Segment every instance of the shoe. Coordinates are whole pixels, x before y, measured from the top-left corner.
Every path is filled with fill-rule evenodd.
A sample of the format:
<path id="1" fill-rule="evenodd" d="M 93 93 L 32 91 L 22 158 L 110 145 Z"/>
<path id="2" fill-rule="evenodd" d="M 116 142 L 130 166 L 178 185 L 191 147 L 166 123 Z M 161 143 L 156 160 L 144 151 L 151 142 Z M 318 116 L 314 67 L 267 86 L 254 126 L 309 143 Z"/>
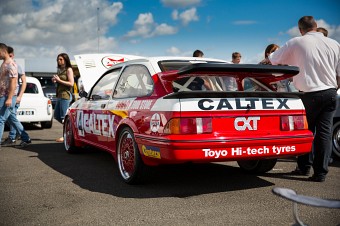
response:
<path id="1" fill-rule="evenodd" d="M 7 138 L 0 144 L 3 146 L 11 146 L 15 145 L 16 141 L 17 140 L 12 140 L 12 139 L 8 137 L 9 138 Z"/>
<path id="2" fill-rule="evenodd" d="M 30 139 L 27 141 L 23 141 L 20 143 L 20 147 L 27 147 L 30 143 L 31 145 L 31 140 Z"/>
<path id="3" fill-rule="evenodd" d="M 290 173 L 293 175 L 304 176 L 309 176 L 310 172 L 310 168 L 308 168 L 305 170 L 300 170 L 298 167 Z"/>
<path id="4" fill-rule="evenodd" d="M 63 137 L 59 137 L 61 138 L 56 139 L 56 142 L 60 143 L 64 142 L 64 138 Z"/>
<path id="5" fill-rule="evenodd" d="M 324 182 L 325 181 L 325 177 L 321 176 L 318 176 L 314 174 L 314 175 L 308 178 L 309 181 L 318 182 Z"/>

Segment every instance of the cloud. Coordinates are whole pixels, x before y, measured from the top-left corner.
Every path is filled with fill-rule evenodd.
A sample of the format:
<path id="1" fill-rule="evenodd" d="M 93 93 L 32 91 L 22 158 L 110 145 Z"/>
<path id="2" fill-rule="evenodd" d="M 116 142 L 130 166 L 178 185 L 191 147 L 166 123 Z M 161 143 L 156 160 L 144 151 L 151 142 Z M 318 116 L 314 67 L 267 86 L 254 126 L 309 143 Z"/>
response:
<path id="1" fill-rule="evenodd" d="M 257 22 L 258 21 L 248 20 L 241 20 L 239 21 L 234 21 L 233 24 L 236 25 L 247 25 L 256 24 Z"/>
<path id="2" fill-rule="evenodd" d="M 179 20 L 181 21 L 183 25 L 187 25 L 191 22 L 194 21 L 198 21 L 199 19 L 198 15 L 197 17 L 197 12 L 196 8 L 192 8 L 190 9 L 183 11 L 185 12 L 179 13 L 178 10 L 174 10 L 172 13 L 172 19 L 175 20 Z"/>
<path id="3" fill-rule="evenodd" d="M 318 27 L 322 27 L 328 30 L 328 37 L 329 37 L 338 41 L 339 43 L 340 41 L 340 25 L 332 25 L 328 24 L 325 20 L 321 19 L 316 21 L 318 25 Z M 286 33 L 292 37 L 296 37 L 301 36 L 300 32 L 298 28 L 298 26 L 293 26 L 295 27 L 290 28 Z"/>
<path id="4" fill-rule="evenodd" d="M 198 5 L 201 3 L 201 0 L 161 0 L 162 4 L 167 7 L 178 8 L 184 8 L 189 6 Z"/>
<path id="5" fill-rule="evenodd" d="M 181 54 L 181 50 L 176 47 L 173 46 L 166 50 L 167 53 L 171 55 L 180 55 Z"/>
<path id="6" fill-rule="evenodd" d="M 143 14 L 139 14 L 138 18 L 134 23 L 134 29 L 128 32 L 125 36 L 125 37 L 130 38 L 137 37 L 148 38 L 156 36 L 167 35 L 171 35 L 177 33 L 178 29 L 175 27 L 163 23 L 159 25 L 153 21 L 153 15 L 150 13 L 145 13 Z"/>
<path id="7" fill-rule="evenodd" d="M 174 46 L 170 47 L 170 48 L 166 50 L 166 54 L 174 56 L 182 56 L 191 57 L 193 53 L 192 51 L 185 51 L 181 50 L 178 48 Z"/>
<path id="8" fill-rule="evenodd" d="M 121 12 L 124 5 L 120 2 L 109 3 L 105 0 L 85 0 L 81 1 L 57 0 L 32 1 L 12 0 L 10 1 L 2 1 L 0 12 L 0 28 L 1 26 L 0 40 L 5 43 L 14 47 L 16 52 L 16 56 L 25 58 L 30 57 L 55 57 L 61 51 L 65 52 L 71 55 L 98 51 L 98 38 L 100 45 L 100 49 L 114 48 L 117 44 L 114 38 L 110 38 L 104 37 L 110 27 L 116 25 L 118 21 L 118 16 Z"/>

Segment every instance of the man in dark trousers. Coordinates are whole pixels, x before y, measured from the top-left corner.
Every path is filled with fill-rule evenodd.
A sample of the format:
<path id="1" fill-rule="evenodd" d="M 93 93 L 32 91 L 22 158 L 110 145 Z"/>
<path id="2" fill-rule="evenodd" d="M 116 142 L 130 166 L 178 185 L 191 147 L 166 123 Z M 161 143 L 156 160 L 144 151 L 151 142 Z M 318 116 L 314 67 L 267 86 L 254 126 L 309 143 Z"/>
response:
<path id="1" fill-rule="evenodd" d="M 300 70 L 299 74 L 293 78 L 293 84 L 299 91 L 304 93 L 302 100 L 305 107 L 309 130 L 314 134 L 313 152 L 298 157 L 298 167 L 292 173 L 296 175 L 309 175 L 311 166 L 313 166 L 314 174 L 309 180 L 317 182 L 323 182 L 328 172 L 328 164 L 332 149 L 331 141 L 332 135 L 331 129 L 333 116 L 336 109 L 336 100 L 337 90 L 340 85 L 340 63 L 339 59 L 340 53 L 340 46 L 338 42 L 325 36 L 321 33 L 317 31 L 317 24 L 312 16 L 303 16 L 298 22 L 299 29 L 302 36 L 293 38 L 282 47 L 277 50 L 270 55 L 269 59 L 273 65 L 280 64 L 298 66 Z"/>

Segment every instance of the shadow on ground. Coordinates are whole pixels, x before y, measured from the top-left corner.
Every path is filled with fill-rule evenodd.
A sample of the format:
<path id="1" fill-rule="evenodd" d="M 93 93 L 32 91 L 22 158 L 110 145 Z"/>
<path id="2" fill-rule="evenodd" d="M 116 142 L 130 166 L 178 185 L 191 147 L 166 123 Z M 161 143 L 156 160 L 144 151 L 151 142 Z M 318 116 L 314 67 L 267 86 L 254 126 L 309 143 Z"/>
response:
<path id="1" fill-rule="evenodd" d="M 219 164 L 193 164 L 171 165 L 162 166 L 153 168 L 154 173 L 148 182 L 140 185 L 129 185 L 124 183 L 120 178 L 118 170 L 113 157 L 108 153 L 95 150 L 88 150 L 85 152 L 77 154 L 69 154 L 64 151 L 63 144 L 53 143 L 48 143 L 44 144 L 33 144 L 25 148 L 24 150 L 39 154 L 30 156 L 30 157 L 39 159 L 53 169 L 68 177 L 73 179 L 73 183 L 87 190 L 109 194 L 119 197 L 132 198 L 178 197 L 183 198 L 204 194 L 240 190 L 244 190 L 259 187 L 273 186 L 273 184 L 254 175 L 243 174 L 241 170 L 237 167 L 228 166 Z"/>

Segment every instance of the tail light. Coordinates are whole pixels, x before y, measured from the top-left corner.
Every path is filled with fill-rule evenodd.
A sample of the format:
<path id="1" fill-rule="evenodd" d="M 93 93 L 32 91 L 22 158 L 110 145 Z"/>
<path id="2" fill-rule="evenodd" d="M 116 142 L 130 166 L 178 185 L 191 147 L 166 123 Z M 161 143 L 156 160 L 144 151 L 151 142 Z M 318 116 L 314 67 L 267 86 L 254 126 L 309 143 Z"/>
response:
<path id="1" fill-rule="evenodd" d="M 307 120 L 305 115 L 297 115 L 295 116 L 281 116 L 281 130 L 284 131 L 303 130 L 308 129 L 308 125 Z"/>
<path id="2" fill-rule="evenodd" d="M 166 125 L 164 129 L 164 133 L 167 134 L 198 134 L 211 133 L 212 131 L 212 118 L 172 118 Z"/>
<path id="3" fill-rule="evenodd" d="M 48 115 L 52 114 L 52 103 L 50 99 L 48 99 L 47 104 L 47 113 Z"/>

